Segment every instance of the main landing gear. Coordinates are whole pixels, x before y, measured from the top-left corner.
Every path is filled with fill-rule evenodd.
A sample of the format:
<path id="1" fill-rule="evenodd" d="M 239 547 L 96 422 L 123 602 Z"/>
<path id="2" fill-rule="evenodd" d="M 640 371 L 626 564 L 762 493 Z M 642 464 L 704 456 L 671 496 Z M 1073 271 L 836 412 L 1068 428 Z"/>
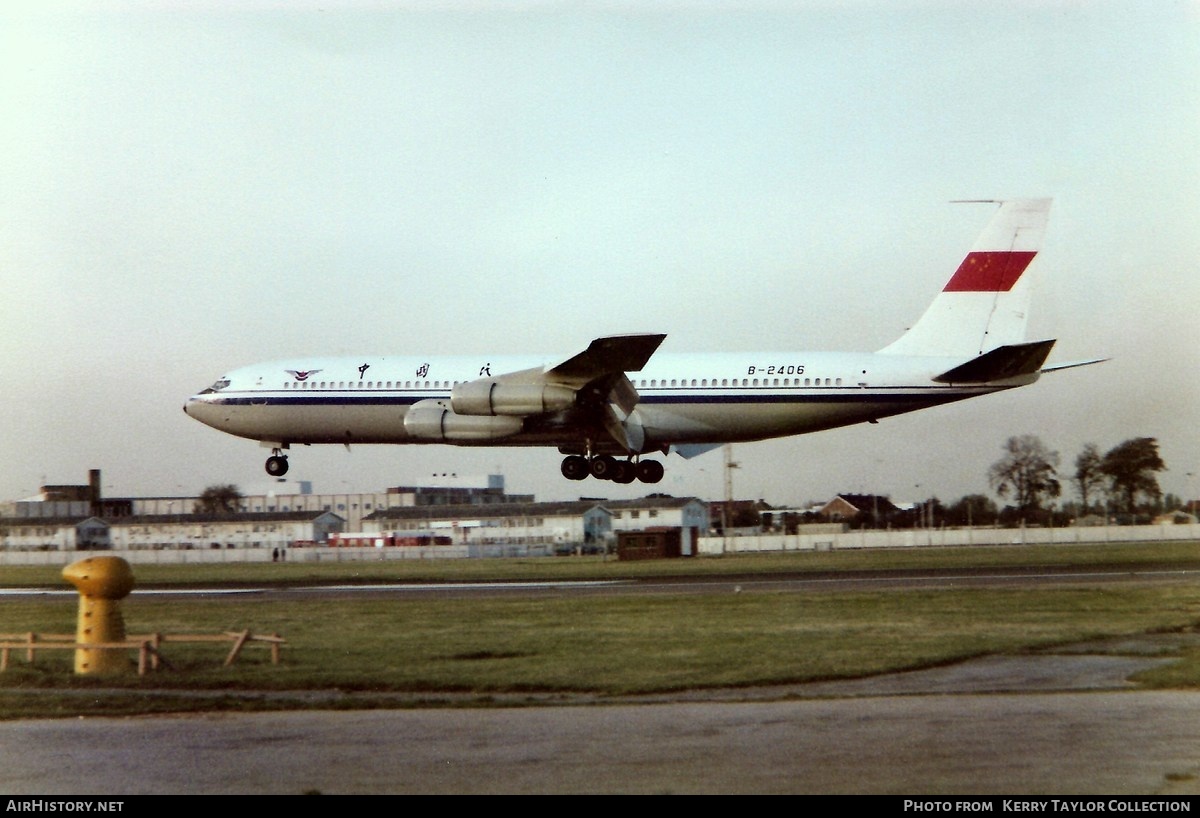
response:
<path id="1" fill-rule="evenodd" d="M 287 455 L 282 455 L 280 449 L 277 448 L 272 450 L 273 454 L 266 460 L 265 469 L 268 474 L 273 477 L 282 477 L 287 473 L 289 466 Z"/>
<path id="2" fill-rule="evenodd" d="M 635 479 L 645 483 L 658 483 L 664 475 L 664 468 L 660 462 L 653 460 L 644 460 L 636 462 L 632 460 L 620 460 L 609 455 L 596 456 L 589 459 L 581 455 L 569 455 L 562 461 L 561 468 L 563 476 L 572 480 L 583 480 L 589 475 L 601 480 L 610 480 L 617 483 L 632 483 Z"/>

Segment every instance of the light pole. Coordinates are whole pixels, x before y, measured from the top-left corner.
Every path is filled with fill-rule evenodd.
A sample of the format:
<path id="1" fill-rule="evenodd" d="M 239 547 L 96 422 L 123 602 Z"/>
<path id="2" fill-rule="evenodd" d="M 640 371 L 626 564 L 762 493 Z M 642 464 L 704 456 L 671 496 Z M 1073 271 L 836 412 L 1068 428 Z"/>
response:
<path id="1" fill-rule="evenodd" d="M 723 536 L 722 549 L 723 554 L 728 552 L 730 509 L 732 502 L 733 494 L 732 473 L 739 465 L 732 460 L 732 444 L 725 444 L 725 467 L 724 471 L 725 481 L 725 501 L 723 505 L 722 520 L 722 532 Z"/>

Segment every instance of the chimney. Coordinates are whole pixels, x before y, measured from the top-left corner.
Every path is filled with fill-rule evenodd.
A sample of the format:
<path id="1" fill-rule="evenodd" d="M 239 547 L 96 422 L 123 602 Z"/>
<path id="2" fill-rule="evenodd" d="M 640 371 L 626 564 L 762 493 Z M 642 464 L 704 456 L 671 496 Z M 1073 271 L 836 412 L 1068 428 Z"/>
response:
<path id="1" fill-rule="evenodd" d="M 101 499 L 101 470 L 92 468 L 89 472 L 89 501 L 91 505 L 94 513 Z"/>

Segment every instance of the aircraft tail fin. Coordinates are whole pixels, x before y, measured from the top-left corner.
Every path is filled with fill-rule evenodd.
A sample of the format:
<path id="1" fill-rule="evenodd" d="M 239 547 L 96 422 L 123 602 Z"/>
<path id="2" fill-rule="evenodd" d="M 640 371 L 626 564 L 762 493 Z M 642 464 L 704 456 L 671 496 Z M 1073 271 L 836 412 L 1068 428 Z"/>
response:
<path id="1" fill-rule="evenodd" d="M 1024 273 L 1040 249 L 1052 199 L 1047 198 L 999 200 L 1000 206 L 944 288 L 917 322 L 898 339 L 879 352 L 892 354 L 934 356 L 975 356 L 1024 341 L 1031 290 L 1030 278 Z"/>

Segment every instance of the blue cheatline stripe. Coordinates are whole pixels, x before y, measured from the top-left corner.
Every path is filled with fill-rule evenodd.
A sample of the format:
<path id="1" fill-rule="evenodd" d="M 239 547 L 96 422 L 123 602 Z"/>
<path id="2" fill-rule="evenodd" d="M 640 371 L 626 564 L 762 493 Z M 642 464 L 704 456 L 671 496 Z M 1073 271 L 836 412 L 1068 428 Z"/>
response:
<path id="1" fill-rule="evenodd" d="M 929 399 L 934 396 L 947 398 L 964 397 L 991 391 L 987 389 L 965 389 L 940 386 L 906 386 L 864 390 L 849 388 L 830 388 L 829 393 L 807 394 L 757 394 L 750 388 L 740 392 L 713 394 L 642 394 L 641 402 L 650 405 L 711 404 L 815 404 L 881 402 L 887 403 Z M 407 407 L 426 399 L 450 399 L 446 393 L 433 393 L 422 395 L 369 394 L 361 395 L 258 395 L 254 397 L 223 397 L 214 402 L 222 405 L 319 406 L 386 406 Z"/>

